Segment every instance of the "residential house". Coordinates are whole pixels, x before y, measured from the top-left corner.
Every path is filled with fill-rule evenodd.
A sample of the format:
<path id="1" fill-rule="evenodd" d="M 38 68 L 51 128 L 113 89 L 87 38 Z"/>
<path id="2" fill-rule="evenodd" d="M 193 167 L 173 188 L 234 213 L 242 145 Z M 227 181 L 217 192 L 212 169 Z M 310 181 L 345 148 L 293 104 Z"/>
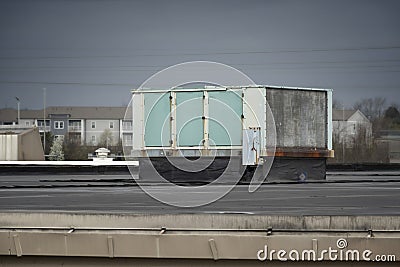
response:
<path id="1" fill-rule="evenodd" d="M 345 147 L 349 148 L 353 147 L 356 143 L 366 145 L 372 145 L 372 124 L 369 120 L 360 110 L 355 110 L 333 109 L 332 114 L 333 142 L 344 144 Z"/>
<path id="2" fill-rule="evenodd" d="M 124 146 L 132 146 L 132 121 L 124 118 L 126 107 L 60 107 L 49 107 L 45 110 L 21 110 L 20 115 L 20 124 L 26 127 L 38 126 L 40 133 L 47 132 L 51 132 L 56 138 L 65 138 L 66 136 L 78 143 L 97 146 L 103 133 L 107 132 L 107 144 L 111 146 L 117 144 L 121 141 Z M 11 125 L 17 124 L 17 111 L 13 109 L 0 109 L 0 124 Z"/>

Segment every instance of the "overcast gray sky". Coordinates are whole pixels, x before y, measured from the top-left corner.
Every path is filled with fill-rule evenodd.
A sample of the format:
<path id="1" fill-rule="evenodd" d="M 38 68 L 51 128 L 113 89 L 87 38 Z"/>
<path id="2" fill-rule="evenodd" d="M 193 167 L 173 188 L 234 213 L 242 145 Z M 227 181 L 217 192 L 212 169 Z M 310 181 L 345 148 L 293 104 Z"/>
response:
<path id="1" fill-rule="evenodd" d="M 393 102 L 400 103 L 400 1 L 378 0 L 374 1 L 340 0 L 289 1 L 281 0 L 249 1 L 149 1 L 42 0 L 32 1 L 1 0 L 0 8 L 0 107 L 16 107 L 15 95 L 20 98 L 22 108 L 41 108 L 43 104 L 42 88 L 47 88 L 47 105 L 88 105 L 119 106 L 128 104 L 131 88 L 137 87 L 153 74 L 168 66 L 188 61 L 201 60 L 215 61 L 230 65 L 242 71 L 258 84 L 334 88 L 334 97 L 347 106 L 362 98 L 381 96 L 386 97 L 389 104 Z"/>

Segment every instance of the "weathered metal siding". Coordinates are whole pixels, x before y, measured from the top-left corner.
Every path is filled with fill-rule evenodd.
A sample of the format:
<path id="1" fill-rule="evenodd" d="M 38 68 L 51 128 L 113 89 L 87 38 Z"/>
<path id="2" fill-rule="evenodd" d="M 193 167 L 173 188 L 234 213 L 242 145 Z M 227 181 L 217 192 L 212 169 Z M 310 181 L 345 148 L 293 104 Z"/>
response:
<path id="1" fill-rule="evenodd" d="M 31 160 L 35 161 L 40 160 L 38 161 L 43 161 L 45 160 L 43 148 L 41 139 L 38 128 L 35 128 L 28 132 L 25 132 L 18 136 L 19 138 L 18 142 L 19 146 L 18 154 L 18 160 L 24 160 L 28 161 Z"/>
<path id="2" fill-rule="evenodd" d="M 327 148 L 327 92 L 315 90 L 299 90 L 269 89 L 268 87 L 266 95 L 267 100 L 273 114 L 276 126 L 276 147 L 281 148 Z"/>
<path id="3" fill-rule="evenodd" d="M 20 133 L 0 134 L 0 161 L 5 161 L 28 160 L 44 160 L 44 154 L 38 128 L 33 128 Z"/>
<path id="4" fill-rule="evenodd" d="M 17 134 L 6 134 L 4 135 L 0 135 L 0 159 L 1 161 L 10 160 L 18 160 L 18 138 Z"/>

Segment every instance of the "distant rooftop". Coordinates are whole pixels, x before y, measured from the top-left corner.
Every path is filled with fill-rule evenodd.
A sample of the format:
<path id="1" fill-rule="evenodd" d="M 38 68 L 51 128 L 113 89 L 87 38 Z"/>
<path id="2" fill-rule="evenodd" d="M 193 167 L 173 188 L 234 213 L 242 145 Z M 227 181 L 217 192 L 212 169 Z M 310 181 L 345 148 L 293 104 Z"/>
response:
<path id="1" fill-rule="evenodd" d="M 32 127 L 25 127 L 14 125 L 0 125 L 0 135 L 17 134 L 18 134 L 32 130 Z"/>
<path id="2" fill-rule="evenodd" d="M 75 107 L 58 106 L 54 107 L 46 107 L 46 117 L 49 118 L 49 115 L 64 115 L 68 115 L 70 119 L 120 119 L 124 118 L 126 107 Z M 0 121 L 6 122 L 13 121 L 17 120 L 17 109 L 0 109 Z M 43 118 L 43 109 L 38 110 L 20 110 L 20 119 L 36 119 Z"/>
<path id="3" fill-rule="evenodd" d="M 333 109 L 332 112 L 332 120 L 335 121 L 346 121 L 358 110 L 349 110 L 337 109 Z"/>

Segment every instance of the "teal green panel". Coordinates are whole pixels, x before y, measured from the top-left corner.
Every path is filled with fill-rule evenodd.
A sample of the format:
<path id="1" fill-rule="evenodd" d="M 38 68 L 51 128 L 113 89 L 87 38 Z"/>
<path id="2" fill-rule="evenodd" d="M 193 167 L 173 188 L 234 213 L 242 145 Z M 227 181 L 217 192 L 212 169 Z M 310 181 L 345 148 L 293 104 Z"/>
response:
<path id="1" fill-rule="evenodd" d="M 177 109 L 176 122 L 177 140 L 178 146 L 195 146 L 202 145 L 203 135 L 203 122 L 202 118 L 203 114 L 203 92 L 176 92 Z"/>
<path id="2" fill-rule="evenodd" d="M 145 145 L 149 147 L 150 146 L 170 146 L 170 103 L 169 94 L 157 93 L 144 93 L 145 113 Z"/>
<path id="3" fill-rule="evenodd" d="M 241 117 L 243 113 L 242 94 L 242 90 L 238 91 L 221 91 L 209 92 L 209 133 L 210 145 L 225 146 L 241 146 L 242 130 L 242 121 Z"/>

